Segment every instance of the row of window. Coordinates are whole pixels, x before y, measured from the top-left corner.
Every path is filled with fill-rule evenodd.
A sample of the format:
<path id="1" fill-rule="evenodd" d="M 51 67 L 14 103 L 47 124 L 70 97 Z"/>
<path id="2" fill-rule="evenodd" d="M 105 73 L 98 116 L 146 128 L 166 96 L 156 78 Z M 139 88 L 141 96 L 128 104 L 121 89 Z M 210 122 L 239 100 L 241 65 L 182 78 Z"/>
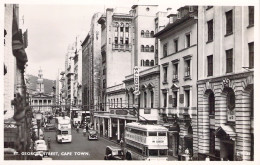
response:
<path id="1" fill-rule="evenodd" d="M 113 98 L 115 99 L 108 99 L 108 103 L 109 107 L 114 108 L 122 108 L 123 106 L 122 98 L 115 98 L 117 99 Z"/>
<path id="2" fill-rule="evenodd" d="M 166 132 L 148 132 L 144 131 L 131 128 L 126 128 L 126 131 L 136 134 L 144 136 L 166 136 Z"/>
<path id="3" fill-rule="evenodd" d="M 146 60 L 141 60 L 141 66 L 154 66 L 154 60 L 149 61 L 149 60 L 144 61 Z"/>
<path id="4" fill-rule="evenodd" d="M 233 49 L 228 49 L 230 50 L 226 50 L 226 73 L 230 73 L 233 72 Z M 254 42 L 252 42 L 248 44 L 249 61 L 249 69 L 255 68 L 254 67 Z M 207 60 L 208 76 L 213 76 L 213 55 L 209 55 L 208 57 L 207 55 Z"/>
<path id="5" fill-rule="evenodd" d="M 144 45 L 141 45 L 141 52 L 154 52 L 154 46 L 153 45 L 149 47 L 149 45 L 146 45 L 144 48 Z"/>
<path id="6" fill-rule="evenodd" d="M 148 108 L 146 107 L 153 108 L 154 108 L 154 91 L 150 90 L 148 94 L 145 90 L 144 93 L 142 90 L 140 97 L 139 96 L 140 101 L 138 101 L 139 107 Z M 132 93 L 132 105 L 136 104 L 135 103 L 135 95 L 136 94 Z M 130 94 L 128 94 L 128 106 L 130 106 Z M 140 105 L 141 103 L 142 100 L 142 105 Z"/>
<path id="7" fill-rule="evenodd" d="M 191 35 L 192 34 L 188 33 L 186 34 L 185 35 L 185 48 L 189 48 L 191 45 Z M 179 50 L 180 52 L 179 47 L 178 39 L 174 39 L 173 41 L 174 47 L 174 53 L 177 53 Z M 163 57 L 165 57 L 169 55 L 168 48 L 168 43 L 165 43 L 163 46 Z"/>
<path id="8" fill-rule="evenodd" d="M 141 32 L 141 37 L 149 38 L 153 38 L 154 36 L 154 31 L 149 32 L 149 30 L 146 31 L 146 33 L 143 29 Z"/>
<path id="9" fill-rule="evenodd" d="M 180 99 L 183 99 L 184 103 L 185 108 L 186 107 L 190 107 L 191 103 L 189 102 L 191 102 L 190 95 L 190 89 L 185 89 L 184 92 L 184 94 L 180 94 Z M 173 96 L 170 95 L 169 97 L 169 101 L 171 101 L 168 103 L 172 104 L 172 107 L 178 107 L 178 91 L 173 91 Z M 168 105 L 167 92 L 163 92 L 163 107 L 168 107 Z"/>
<path id="10" fill-rule="evenodd" d="M 233 10 L 231 10 L 225 13 L 226 19 L 226 35 L 232 34 L 233 32 Z M 213 41 L 213 34 L 214 30 L 213 25 L 213 19 L 207 22 L 208 30 L 208 41 L 206 42 L 210 42 Z M 247 26 L 253 26 L 254 24 L 254 8 L 253 6 L 249 6 L 248 9 L 249 13 L 248 11 L 248 17 L 249 23 L 248 21 L 249 25 Z"/>

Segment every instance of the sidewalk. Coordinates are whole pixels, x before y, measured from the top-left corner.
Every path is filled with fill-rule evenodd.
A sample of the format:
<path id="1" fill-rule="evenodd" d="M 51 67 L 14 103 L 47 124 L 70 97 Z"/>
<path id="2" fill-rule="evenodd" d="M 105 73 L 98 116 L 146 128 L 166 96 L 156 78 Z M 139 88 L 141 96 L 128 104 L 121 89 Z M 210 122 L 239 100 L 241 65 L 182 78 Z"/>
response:
<path id="1" fill-rule="evenodd" d="M 99 134 L 99 138 L 101 138 L 107 141 L 112 142 L 120 147 L 120 143 L 116 143 L 118 142 L 115 140 L 110 140 L 106 137 L 100 136 Z M 170 155 L 168 155 L 168 161 L 178 161 L 178 159 L 177 158 Z"/>

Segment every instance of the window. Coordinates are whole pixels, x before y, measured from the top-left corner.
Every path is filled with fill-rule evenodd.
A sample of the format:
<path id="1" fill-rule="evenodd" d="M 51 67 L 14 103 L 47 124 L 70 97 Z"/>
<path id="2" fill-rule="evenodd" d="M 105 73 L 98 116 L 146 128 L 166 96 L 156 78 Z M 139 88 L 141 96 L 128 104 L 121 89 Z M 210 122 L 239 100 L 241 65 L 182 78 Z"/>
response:
<path id="1" fill-rule="evenodd" d="M 254 24 L 254 6 L 250 6 L 248 7 L 249 13 L 248 17 L 249 15 L 249 26 L 255 25 Z"/>
<path id="2" fill-rule="evenodd" d="M 149 60 L 147 60 L 146 59 L 145 66 L 149 66 Z"/>
<path id="3" fill-rule="evenodd" d="M 233 90 L 234 89 L 228 88 L 227 97 L 227 106 L 229 110 L 233 110 L 235 107 L 235 94 Z"/>
<path id="4" fill-rule="evenodd" d="M 110 99 L 108 99 L 108 104 L 110 108 Z"/>
<path id="5" fill-rule="evenodd" d="M 189 77 L 190 75 L 190 60 L 186 60 L 185 63 L 185 77 Z"/>
<path id="6" fill-rule="evenodd" d="M 148 107 L 147 106 L 147 94 L 148 93 L 144 92 L 144 108 Z"/>
<path id="7" fill-rule="evenodd" d="M 226 12 L 226 35 L 231 34 L 233 31 L 233 14 L 231 9 L 230 11 Z"/>
<path id="8" fill-rule="evenodd" d="M 141 45 L 141 52 L 144 52 L 144 45 Z"/>
<path id="9" fill-rule="evenodd" d="M 149 149 L 149 156 L 158 156 L 158 150 L 154 149 Z"/>
<path id="10" fill-rule="evenodd" d="M 213 41 L 213 20 L 211 20 L 207 22 L 208 28 L 208 42 Z"/>
<path id="11" fill-rule="evenodd" d="M 115 109 L 116 105 L 115 99 L 113 99 L 114 103 L 114 107 Z"/>
<path id="12" fill-rule="evenodd" d="M 147 29 L 145 36 L 148 37 L 149 37 L 149 31 Z"/>
<path id="13" fill-rule="evenodd" d="M 147 135 L 152 136 L 157 136 L 157 132 L 149 132 L 149 134 Z"/>
<path id="14" fill-rule="evenodd" d="M 124 25 L 125 24 L 121 23 L 120 28 L 120 32 L 123 32 L 124 30 Z"/>
<path id="15" fill-rule="evenodd" d="M 249 69 L 255 68 L 254 67 L 254 42 L 252 42 L 248 44 L 249 50 Z"/>
<path id="16" fill-rule="evenodd" d="M 185 107 L 190 107 L 190 90 L 185 90 Z"/>
<path id="17" fill-rule="evenodd" d="M 173 93 L 173 107 L 177 107 L 178 105 L 178 101 L 177 103 L 178 97 L 178 93 L 179 92 L 175 91 Z"/>
<path id="18" fill-rule="evenodd" d="M 151 59 L 150 66 L 154 66 L 154 60 L 152 60 Z"/>
<path id="19" fill-rule="evenodd" d="M 168 67 L 163 67 L 164 73 L 164 80 L 163 78 L 164 81 L 162 82 L 167 82 L 167 71 Z"/>
<path id="20" fill-rule="evenodd" d="M 178 63 L 174 63 L 176 64 L 173 64 L 173 78 L 174 80 L 178 79 Z"/>
<path id="21" fill-rule="evenodd" d="M 174 44 L 175 52 L 178 52 L 178 40 L 176 40 L 178 39 L 174 40 Z"/>
<path id="22" fill-rule="evenodd" d="M 228 49 L 230 50 L 226 50 L 226 73 L 229 73 L 233 72 L 233 49 Z"/>
<path id="23" fill-rule="evenodd" d="M 120 37 L 120 43 L 122 46 L 123 42 L 123 37 Z"/>
<path id="24" fill-rule="evenodd" d="M 166 57 L 167 55 L 167 43 L 163 45 L 163 57 Z"/>
<path id="25" fill-rule="evenodd" d="M 188 34 L 186 34 L 186 46 L 187 48 L 190 47 L 190 33 Z"/>
<path id="26" fill-rule="evenodd" d="M 165 91 L 163 94 L 164 103 L 163 101 L 163 107 L 167 107 L 167 93 Z"/>
<path id="27" fill-rule="evenodd" d="M 142 30 L 141 33 L 141 37 L 144 37 L 144 30 Z"/>
<path id="28" fill-rule="evenodd" d="M 134 107 L 135 101 L 135 94 L 133 92 L 132 97 L 132 103 Z"/>
<path id="29" fill-rule="evenodd" d="M 146 45 L 145 50 L 145 52 L 149 52 L 149 45 Z"/>
<path id="30" fill-rule="evenodd" d="M 210 151 L 209 149 L 210 154 L 215 154 L 215 130 L 214 129 L 210 129 Z"/>
<path id="31" fill-rule="evenodd" d="M 252 117 L 253 119 L 254 115 L 254 92 L 253 90 L 250 94 L 250 106 L 251 112 L 250 117 Z"/>
<path id="32" fill-rule="evenodd" d="M 154 52 L 154 47 L 153 44 L 150 48 L 150 52 Z"/>
<path id="33" fill-rule="evenodd" d="M 153 108 L 154 100 L 154 92 L 152 91 L 150 91 L 151 99 L 151 106 L 149 107 Z"/>
<path id="34" fill-rule="evenodd" d="M 151 31 L 150 36 L 153 37 L 154 37 L 154 31 Z"/>
<path id="35" fill-rule="evenodd" d="M 208 65 L 208 76 L 213 76 L 213 55 L 211 55 L 207 57 Z"/>
<path id="36" fill-rule="evenodd" d="M 125 38 L 125 44 L 128 45 L 129 43 L 129 38 Z"/>
<path id="37" fill-rule="evenodd" d="M 208 100 L 209 104 L 209 115 L 215 115 L 215 97 L 213 92 L 211 92 L 208 99 L 210 100 Z"/>
<path id="38" fill-rule="evenodd" d="M 120 98 L 120 107 L 122 108 L 123 107 L 122 98 Z"/>
<path id="39" fill-rule="evenodd" d="M 166 136 L 166 132 L 158 132 L 158 136 Z"/>
<path id="40" fill-rule="evenodd" d="M 118 32 L 118 26 L 115 27 L 115 32 Z"/>
<path id="41" fill-rule="evenodd" d="M 119 105 L 118 98 L 115 100 L 117 100 L 116 107 L 120 107 L 117 105 Z"/>
<path id="42" fill-rule="evenodd" d="M 125 27 L 125 32 L 128 33 L 129 31 L 129 27 Z"/>

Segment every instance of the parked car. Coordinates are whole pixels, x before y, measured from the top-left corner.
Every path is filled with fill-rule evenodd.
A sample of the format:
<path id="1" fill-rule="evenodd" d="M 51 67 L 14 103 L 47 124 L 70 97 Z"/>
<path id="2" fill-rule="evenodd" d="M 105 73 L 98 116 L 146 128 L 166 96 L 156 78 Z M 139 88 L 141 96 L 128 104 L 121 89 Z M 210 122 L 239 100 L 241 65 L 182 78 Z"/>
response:
<path id="1" fill-rule="evenodd" d="M 46 124 L 46 127 L 45 125 L 44 130 L 48 130 L 48 131 L 57 129 L 55 128 L 55 124 Z"/>
<path id="2" fill-rule="evenodd" d="M 44 155 L 43 152 L 47 152 L 48 151 L 47 146 L 44 140 L 36 140 L 34 146 L 34 151 L 36 152 L 35 156 L 43 156 Z"/>
<path id="3" fill-rule="evenodd" d="M 123 150 L 121 148 L 114 146 L 108 146 L 106 147 L 106 151 L 105 155 L 104 160 L 123 160 L 124 155 L 123 154 Z"/>
<path id="4" fill-rule="evenodd" d="M 88 140 L 98 140 L 97 132 L 94 130 L 89 130 L 88 133 L 89 131 Z"/>

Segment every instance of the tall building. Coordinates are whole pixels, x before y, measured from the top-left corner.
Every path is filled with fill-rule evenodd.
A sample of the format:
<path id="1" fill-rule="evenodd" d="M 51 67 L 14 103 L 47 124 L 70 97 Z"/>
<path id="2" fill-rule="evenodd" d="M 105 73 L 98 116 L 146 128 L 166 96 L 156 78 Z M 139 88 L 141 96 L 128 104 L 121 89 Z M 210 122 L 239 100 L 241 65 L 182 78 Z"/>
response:
<path id="1" fill-rule="evenodd" d="M 97 22 L 101 15 L 101 13 L 95 13 L 92 17 L 91 23 L 90 26 L 90 30 L 88 34 L 84 40 L 81 45 L 82 47 L 82 70 L 83 68 L 82 77 L 82 90 L 83 94 L 82 98 L 83 102 L 83 110 L 92 111 L 99 111 L 101 106 L 101 100 L 102 102 L 101 95 L 101 75 L 102 71 L 101 66 L 101 25 Z"/>
<path id="2" fill-rule="evenodd" d="M 199 123 L 198 136 L 198 153 L 199 159 L 205 159 L 208 155 L 212 161 L 221 159 L 228 160 L 254 160 L 254 69 L 254 6 L 200 6 L 198 12 L 199 21 L 198 24 L 199 33 L 198 44 L 198 55 L 199 59 L 198 64 L 198 119 Z"/>
<path id="3" fill-rule="evenodd" d="M 159 62 L 160 66 L 160 112 L 162 124 L 169 127 L 169 153 L 173 156 L 177 157 L 181 160 L 187 149 L 192 157 L 195 149 L 196 152 L 197 141 L 196 137 L 197 121 L 196 115 L 197 107 L 197 85 L 196 87 L 197 79 L 197 7 L 193 6 L 185 6 L 178 9 L 178 13 L 176 14 L 169 13 L 168 18 L 169 18 L 169 22 L 166 27 L 154 35 L 160 40 Z"/>

